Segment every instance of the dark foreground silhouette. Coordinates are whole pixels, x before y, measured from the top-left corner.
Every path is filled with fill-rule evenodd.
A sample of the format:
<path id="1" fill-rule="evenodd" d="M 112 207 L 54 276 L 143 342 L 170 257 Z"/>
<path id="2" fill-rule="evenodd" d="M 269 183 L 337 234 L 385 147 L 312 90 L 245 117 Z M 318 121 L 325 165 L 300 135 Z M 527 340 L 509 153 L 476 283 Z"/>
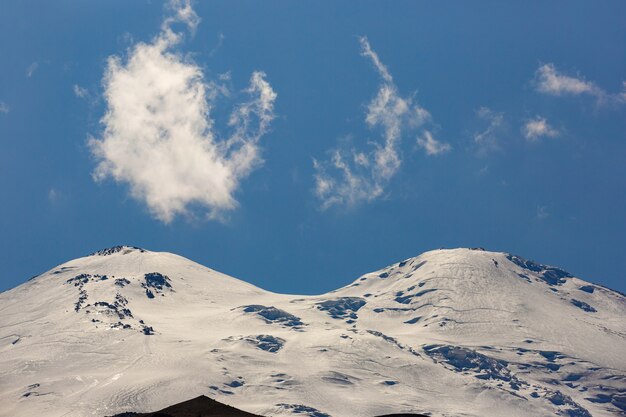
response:
<path id="1" fill-rule="evenodd" d="M 205 396 L 200 396 L 193 399 L 177 404 L 168 407 L 159 411 L 148 413 L 139 413 L 129 412 L 116 415 L 112 417 L 260 417 L 258 416 L 221 403 Z"/>
<path id="2" fill-rule="evenodd" d="M 148 413 L 140 413 L 128 412 L 119 414 L 110 417 L 261 417 L 218 402 L 205 396 L 199 396 L 199 397 L 168 407 L 159 411 Z M 428 417 L 421 414 L 389 414 L 381 417 Z"/>

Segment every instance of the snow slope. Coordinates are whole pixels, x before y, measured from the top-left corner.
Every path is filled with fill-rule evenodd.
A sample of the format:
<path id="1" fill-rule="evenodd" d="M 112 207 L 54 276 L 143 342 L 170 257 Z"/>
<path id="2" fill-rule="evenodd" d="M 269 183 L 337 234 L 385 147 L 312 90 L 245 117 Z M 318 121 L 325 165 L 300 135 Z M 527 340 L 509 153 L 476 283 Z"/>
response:
<path id="1" fill-rule="evenodd" d="M 151 411 L 204 394 L 252 413 L 280 416 L 345 417 L 411 412 L 442 416 L 546 416 L 594 417 L 626 415 L 626 296 L 571 276 L 567 272 L 504 253 L 467 249 L 435 250 L 365 275 L 343 288 L 318 296 L 297 296 L 271 293 L 176 255 L 118 246 L 66 263 L 0 295 L 0 416 L 104 416 L 129 411 Z"/>

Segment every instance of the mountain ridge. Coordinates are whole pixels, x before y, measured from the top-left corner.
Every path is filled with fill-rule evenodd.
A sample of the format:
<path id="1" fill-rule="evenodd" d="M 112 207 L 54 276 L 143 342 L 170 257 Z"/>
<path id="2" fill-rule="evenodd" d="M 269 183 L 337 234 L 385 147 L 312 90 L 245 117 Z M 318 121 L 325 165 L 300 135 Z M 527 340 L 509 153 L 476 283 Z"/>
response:
<path id="1" fill-rule="evenodd" d="M 0 400 L 9 405 L 0 415 L 97 415 L 153 410 L 204 394 L 251 413 L 266 415 L 341 416 L 425 413 L 434 416 L 480 416 L 546 414 L 576 417 L 621 415 L 626 409 L 626 367 L 623 351 L 626 335 L 626 300 L 619 293 L 574 277 L 566 271 L 503 252 L 489 252 L 478 248 L 433 250 L 366 274 L 347 285 L 324 294 L 307 296 L 272 293 L 174 254 L 118 245 L 62 264 L 0 296 Z"/>

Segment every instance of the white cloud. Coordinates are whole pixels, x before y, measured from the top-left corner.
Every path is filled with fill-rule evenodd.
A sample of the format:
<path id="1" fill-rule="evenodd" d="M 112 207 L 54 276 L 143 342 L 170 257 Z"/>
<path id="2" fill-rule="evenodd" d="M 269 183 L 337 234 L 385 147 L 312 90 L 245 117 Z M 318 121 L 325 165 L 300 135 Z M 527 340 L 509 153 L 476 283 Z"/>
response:
<path id="1" fill-rule="evenodd" d="M 211 57 L 217 53 L 222 46 L 224 42 L 225 38 L 225 36 L 223 33 L 219 33 L 218 38 L 218 40 L 215 46 L 211 50 L 208 55 L 210 57 Z"/>
<path id="2" fill-rule="evenodd" d="M 542 137 L 555 137 L 559 136 L 560 132 L 549 124 L 546 119 L 538 116 L 533 119 L 527 121 L 524 125 L 522 129 L 525 138 L 530 141 L 535 141 Z"/>
<path id="3" fill-rule="evenodd" d="M 8 105 L 5 102 L 1 101 L 0 102 L 0 113 L 4 113 L 4 114 L 8 113 L 10 109 Z"/>
<path id="4" fill-rule="evenodd" d="M 546 206 L 539 205 L 541 206 L 537 206 L 536 214 L 536 218 L 540 220 L 543 220 L 549 217 L 551 215 L 550 214 Z"/>
<path id="5" fill-rule="evenodd" d="M 451 145 L 439 141 L 434 138 L 430 132 L 426 130 L 421 137 L 418 138 L 417 141 L 418 146 L 422 147 L 428 155 L 437 155 L 451 151 Z"/>
<path id="6" fill-rule="evenodd" d="M 381 130 L 382 134 L 381 140 L 368 143 L 373 149 L 366 151 L 343 148 L 337 148 L 330 151 L 329 161 L 322 162 L 314 160 L 315 195 L 321 200 L 323 210 L 335 204 L 353 205 L 362 201 L 371 201 L 381 196 L 387 184 L 400 168 L 402 161 L 400 146 L 403 135 L 409 130 L 415 130 L 431 120 L 430 112 L 413 102 L 412 97 L 401 97 L 389 71 L 382 62 L 365 37 L 360 37 L 361 55 L 369 58 L 382 80 L 375 97 L 368 103 L 365 118 L 366 124 L 372 129 Z M 450 146 L 436 141 L 440 149 Z M 426 149 L 428 155 L 433 154 Z"/>
<path id="7" fill-rule="evenodd" d="M 27 77 L 30 78 L 35 73 L 39 66 L 39 63 L 35 61 L 36 62 L 31 63 L 27 69 L 26 72 Z"/>
<path id="8" fill-rule="evenodd" d="M 172 24 L 181 23 L 185 24 L 192 35 L 194 35 L 201 20 L 191 6 L 191 0 L 170 0 L 167 6 L 173 14 L 165 19 L 161 26 L 162 32 L 170 36 L 178 37 L 179 35 L 174 33 L 171 28 Z"/>
<path id="9" fill-rule="evenodd" d="M 87 98 L 89 94 L 87 89 L 80 86 L 76 84 L 74 84 L 73 87 L 73 91 L 76 97 L 81 98 Z"/>
<path id="10" fill-rule="evenodd" d="M 626 103 L 626 80 L 622 84 L 623 90 L 617 94 L 609 93 L 598 86 L 594 82 L 585 80 L 582 76 L 576 77 L 560 73 L 553 64 L 549 63 L 539 67 L 535 74 L 534 84 L 537 90 L 542 93 L 557 96 L 572 95 L 570 96 L 587 95 L 594 97 L 598 103 L 607 104 L 605 103 L 620 104 Z"/>
<path id="11" fill-rule="evenodd" d="M 357 167 L 351 167 L 349 162 L 345 158 L 351 154 L 335 148 L 332 152 L 330 165 L 334 170 L 339 172 L 340 178 L 337 179 L 327 173 L 326 164 L 322 164 L 314 159 L 315 176 L 316 184 L 315 193 L 322 201 L 322 208 L 325 209 L 335 204 L 353 205 L 362 201 L 370 201 L 379 197 L 383 192 L 383 186 L 382 182 L 379 178 L 375 178 L 375 173 L 365 174 Z M 365 162 L 366 166 L 370 166 L 370 160 L 360 161 Z"/>
<path id="12" fill-rule="evenodd" d="M 590 94 L 596 96 L 601 95 L 602 91 L 593 83 L 580 78 L 573 77 L 559 73 L 553 64 L 544 64 L 537 70 L 535 80 L 537 90 L 545 94 L 558 95 L 572 94 L 570 95 Z"/>
<path id="13" fill-rule="evenodd" d="M 211 219 L 237 207 L 235 195 L 241 180 L 262 163 L 259 139 L 266 133 L 273 118 L 273 104 L 277 96 L 261 71 L 252 74 L 249 87 L 244 91 L 248 99 L 235 107 L 228 122 L 231 133 L 226 137 L 219 136 L 209 115 L 218 97 L 224 94 L 226 87 L 215 82 L 205 80 L 201 68 L 190 58 L 175 51 L 175 47 L 183 38 L 183 34 L 172 29 L 173 24 L 183 22 L 192 33 L 200 21 L 188 1 L 173 1 L 171 5 L 173 14 L 164 20 L 160 34 L 149 43 L 139 43 L 131 47 L 126 58 L 110 56 L 103 81 L 107 110 L 101 121 L 105 129 L 100 138 L 92 138 L 89 142 L 92 151 L 98 162 L 93 178 L 100 180 L 110 177 L 119 182 L 128 183 L 133 197 L 145 203 L 153 214 L 163 222 L 170 222 L 175 216 L 190 214 L 191 207 L 202 208 Z"/>
<path id="14" fill-rule="evenodd" d="M 483 130 L 479 132 L 475 132 L 473 135 L 473 140 L 479 154 L 485 154 L 494 150 L 499 149 L 498 137 L 505 127 L 504 114 L 499 112 L 496 112 L 486 107 L 482 107 L 477 110 L 476 115 L 487 123 L 487 127 Z"/>
<path id="15" fill-rule="evenodd" d="M 57 202 L 60 196 L 59 192 L 54 188 L 50 188 L 48 192 L 48 198 L 50 202 L 54 204 L 55 203 Z"/>
<path id="16" fill-rule="evenodd" d="M 387 83 L 392 83 L 393 81 L 392 77 L 389 72 L 387 68 L 380 60 L 378 56 L 371 48 L 369 42 L 366 37 L 360 37 L 359 41 L 361 45 L 361 55 L 370 58 L 370 59 L 377 70 L 382 79 Z"/>

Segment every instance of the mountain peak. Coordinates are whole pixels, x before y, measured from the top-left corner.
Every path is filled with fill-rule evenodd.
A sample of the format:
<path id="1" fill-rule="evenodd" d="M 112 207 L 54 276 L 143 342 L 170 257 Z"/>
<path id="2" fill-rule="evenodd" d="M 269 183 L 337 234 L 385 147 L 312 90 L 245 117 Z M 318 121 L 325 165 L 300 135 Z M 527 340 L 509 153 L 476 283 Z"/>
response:
<path id="1" fill-rule="evenodd" d="M 203 394 L 252 413 L 263 415 L 315 417 L 418 413 L 434 415 L 498 416 L 551 415 L 574 417 L 620 415 L 626 408 L 623 392 L 626 374 L 623 346 L 626 329 L 626 297 L 573 276 L 566 271 L 503 252 L 459 248 L 430 251 L 364 275 L 346 287 L 322 295 L 300 296 L 271 293 L 168 252 L 153 252 L 130 246 L 115 246 L 66 263 L 0 296 L 0 388 L 1 416 L 113 414 L 133 410 L 139 412 L 158 409 Z"/>
<path id="2" fill-rule="evenodd" d="M 111 247 L 102 249 L 90 254 L 89 256 L 107 256 L 112 255 L 118 253 L 122 254 L 122 255 L 137 251 L 141 253 L 148 252 L 144 249 L 136 246 L 121 245 Z"/>

